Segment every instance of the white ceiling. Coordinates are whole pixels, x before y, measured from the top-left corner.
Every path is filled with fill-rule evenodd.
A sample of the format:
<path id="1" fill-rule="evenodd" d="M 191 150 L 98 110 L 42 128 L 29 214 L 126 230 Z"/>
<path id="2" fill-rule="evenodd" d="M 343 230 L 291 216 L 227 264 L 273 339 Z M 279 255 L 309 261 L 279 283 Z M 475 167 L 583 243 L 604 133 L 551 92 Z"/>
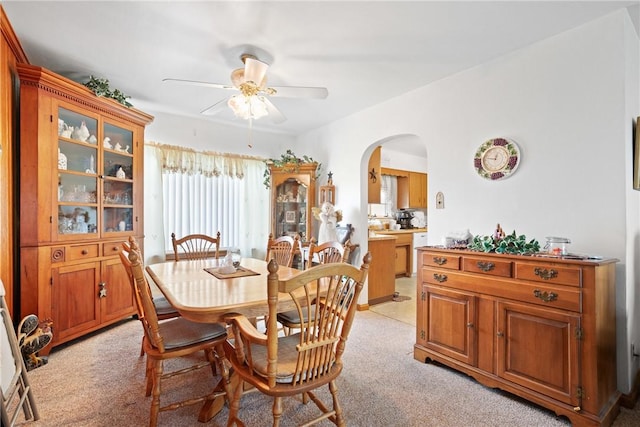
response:
<path id="1" fill-rule="evenodd" d="M 111 86 L 129 95 L 135 107 L 151 114 L 164 112 L 247 126 L 229 112 L 206 118 L 198 112 L 231 95 L 229 91 L 161 82 L 166 77 L 226 83 L 232 70 L 242 66 L 239 55 L 248 50 L 272 65 L 268 72 L 269 84 L 277 86 L 325 86 L 330 94 L 325 100 L 273 98 L 273 102 L 289 120 L 275 126 L 263 118 L 254 123 L 255 128 L 297 134 L 313 129 L 462 70 L 481 64 L 624 7 L 637 14 L 639 1 L 553 1 L 549 2 L 499 1 L 409 1 L 330 2 L 326 1 L 232 1 L 114 2 L 4 1 L 2 5 L 31 63 L 51 70 L 77 81 L 86 82 L 89 75 L 109 79 Z"/>

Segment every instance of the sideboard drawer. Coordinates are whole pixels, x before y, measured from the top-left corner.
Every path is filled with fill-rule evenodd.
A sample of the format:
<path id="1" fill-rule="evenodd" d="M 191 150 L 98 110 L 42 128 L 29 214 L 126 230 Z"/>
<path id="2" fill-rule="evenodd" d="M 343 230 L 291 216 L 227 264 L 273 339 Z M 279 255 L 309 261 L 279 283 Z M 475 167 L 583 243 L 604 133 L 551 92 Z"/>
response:
<path id="1" fill-rule="evenodd" d="M 534 264 L 517 262 L 515 269 L 515 276 L 517 279 L 537 281 L 547 283 L 566 285 L 579 287 L 581 286 L 582 272 L 581 267 L 570 267 L 554 265 Z"/>
<path id="2" fill-rule="evenodd" d="M 66 253 L 66 257 L 67 261 L 79 260 L 80 259 L 94 258 L 99 256 L 99 244 L 91 244 L 89 245 L 71 246 L 67 247 Z"/>
<path id="3" fill-rule="evenodd" d="M 123 248 L 121 242 L 106 242 L 108 243 L 103 243 L 102 250 L 102 255 L 105 256 L 117 255 Z"/>
<path id="4" fill-rule="evenodd" d="M 422 252 L 422 257 L 421 264 L 419 261 L 418 265 L 438 267 L 447 269 L 456 270 L 460 270 L 460 256 L 447 255 L 443 254 L 436 253 Z"/>
<path id="5" fill-rule="evenodd" d="M 484 274 L 503 277 L 512 277 L 512 261 L 498 260 L 485 258 L 465 257 L 463 258 L 462 271 Z"/>

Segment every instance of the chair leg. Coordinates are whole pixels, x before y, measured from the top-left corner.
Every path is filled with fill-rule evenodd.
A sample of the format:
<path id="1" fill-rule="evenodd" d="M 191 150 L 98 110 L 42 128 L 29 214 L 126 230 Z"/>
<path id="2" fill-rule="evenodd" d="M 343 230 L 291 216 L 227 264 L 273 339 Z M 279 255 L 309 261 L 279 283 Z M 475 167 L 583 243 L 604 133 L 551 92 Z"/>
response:
<path id="1" fill-rule="evenodd" d="M 281 417 L 283 412 L 282 397 L 274 397 L 273 408 L 273 427 L 278 427 L 280 424 Z"/>
<path id="2" fill-rule="evenodd" d="M 244 386 L 244 381 L 239 380 L 233 393 L 231 401 L 229 407 L 229 414 L 228 418 L 227 427 L 230 427 L 234 425 L 239 426 L 244 426 L 244 424 L 238 417 L 240 406 L 240 399 L 242 395 Z"/>
<path id="3" fill-rule="evenodd" d="M 153 363 L 154 367 L 153 372 L 153 387 L 151 407 L 150 412 L 150 416 L 149 427 L 156 427 L 158 422 L 158 417 L 160 405 L 161 383 L 161 379 L 163 372 L 163 360 L 154 360 Z"/>
<path id="4" fill-rule="evenodd" d="M 143 335 L 141 346 L 140 353 L 140 357 L 144 356 L 145 353 L 144 348 L 144 337 Z"/>
<path id="5" fill-rule="evenodd" d="M 150 396 L 152 392 L 153 388 L 154 368 L 154 361 L 147 357 L 146 364 L 146 370 L 145 375 L 146 381 L 145 396 Z"/>
<path id="6" fill-rule="evenodd" d="M 333 401 L 333 409 L 335 412 L 335 421 L 334 421 L 337 426 L 342 427 L 346 426 L 346 424 L 339 401 L 337 395 L 338 389 L 334 380 L 329 383 L 329 389 L 331 393 Z"/>

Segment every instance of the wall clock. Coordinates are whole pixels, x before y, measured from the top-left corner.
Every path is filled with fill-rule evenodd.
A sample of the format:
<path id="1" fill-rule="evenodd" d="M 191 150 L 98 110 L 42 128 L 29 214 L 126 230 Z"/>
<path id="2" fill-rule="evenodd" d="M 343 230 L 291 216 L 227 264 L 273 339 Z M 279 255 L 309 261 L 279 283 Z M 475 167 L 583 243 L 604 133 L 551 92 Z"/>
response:
<path id="1" fill-rule="evenodd" d="M 495 138 L 484 142 L 477 150 L 474 157 L 474 166 L 478 174 L 483 178 L 494 181 L 506 178 L 512 175 L 518 167 L 520 160 L 520 152 L 516 143 L 505 138 Z"/>

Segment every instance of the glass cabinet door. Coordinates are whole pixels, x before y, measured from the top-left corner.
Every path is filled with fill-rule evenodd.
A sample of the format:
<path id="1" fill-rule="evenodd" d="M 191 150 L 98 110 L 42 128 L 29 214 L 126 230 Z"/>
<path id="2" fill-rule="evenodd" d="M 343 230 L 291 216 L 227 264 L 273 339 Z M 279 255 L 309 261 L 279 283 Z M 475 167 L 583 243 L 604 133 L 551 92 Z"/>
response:
<path id="1" fill-rule="evenodd" d="M 104 127 L 103 152 L 103 222 L 103 233 L 133 231 L 133 172 L 133 131 L 110 124 L 105 122 Z"/>
<path id="2" fill-rule="evenodd" d="M 57 234 L 59 238 L 75 239 L 84 236 L 91 238 L 117 233 L 133 231 L 134 207 L 134 162 L 133 151 L 134 131 L 117 125 L 102 121 L 97 118 L 75 112 L 68 108 L 58 106 L 58 147 Z"/>
<path id="3" fill-rule="evenodd" d="M 276 236 L 288 235 L 293 236 L 297 233 L 302 241 L 306 241 L 307 237 L 307 218 L 306 218 L 308 198 L 307 199 L 308 190 L 307 186 L 303 183 L 294 178 L 289 178 L 276 187 Z"/>
<path id="4" fill-rule="evenodd" d="M 98 216 L 97 212 L 98 194 L 98 177 L 96 168 L 98 159 L 97 131 L 98 123 L 97 119 L 73 112 L 64 108 L 58 108 L 58 150 L 57 227 L 58 235 L 76 234 L 93 234 L 97 233 Z"/>

